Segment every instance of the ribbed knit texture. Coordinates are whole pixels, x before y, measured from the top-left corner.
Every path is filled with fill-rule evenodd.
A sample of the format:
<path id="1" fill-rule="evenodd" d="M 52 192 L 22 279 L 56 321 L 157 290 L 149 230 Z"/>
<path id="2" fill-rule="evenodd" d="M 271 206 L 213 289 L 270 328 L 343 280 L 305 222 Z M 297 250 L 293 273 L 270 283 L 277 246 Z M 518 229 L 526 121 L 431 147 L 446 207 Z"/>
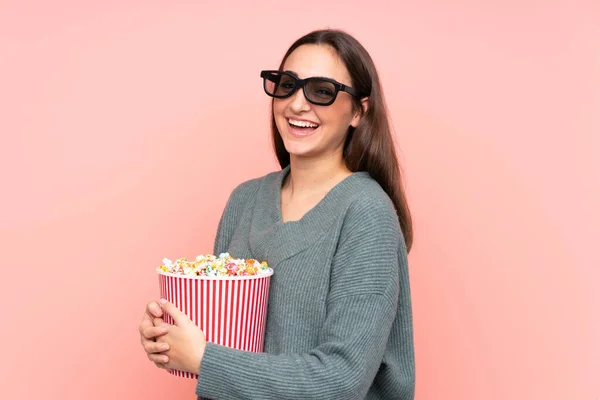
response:
<path id="1" fill-rule="evenodd" d="M 264 349 L 264 353 L 244 352 L 208 342 L 202 362 L 196 392 L 199 398 L 217 399 L 298 399 L 357 399 L 406 400 L 414 398 L 415 379 L 411 303 L 406 248 L 392 201 L 367 172 L 354 173 L 338 184 L 312 209 L 299 221 L 282 222 L 280 206 L 281 185 L 288 168 L 242 183 L 232 193 L 220 221 L 214 248 L 215 255 L 227 251 L 235 257 L 265 260 L 275 270 L 271 280 Z"/>

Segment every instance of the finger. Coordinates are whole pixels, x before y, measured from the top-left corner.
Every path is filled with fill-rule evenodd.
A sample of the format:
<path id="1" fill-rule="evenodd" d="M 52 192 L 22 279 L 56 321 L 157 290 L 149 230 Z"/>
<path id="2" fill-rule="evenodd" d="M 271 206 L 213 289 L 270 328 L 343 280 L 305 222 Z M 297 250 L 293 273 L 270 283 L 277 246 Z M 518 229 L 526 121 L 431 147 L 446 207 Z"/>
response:
<path id="1" fill-rule="evenodd" d="M 170 345 L 168 343 L 164 342 L 156 342 L 151 340 L 147 340 L 142 343 L 143 348 L 146 352 L 150 354 L 151 353 L 159 353 L 167 351 L 170 349 Z"/>
<path id="2" fill-rule="evenodd" d="M 141 330 L 141 335 L 146 339 L 151 340 L 158 337 L 162 336 L 168 333 L 169 329 L 167 324 L 162 324 L 164 325 L 156 326 L 144 326 Z"/>
<path id="3" fill-rule="evenodd" d="M 149 315 L 149 314 L 146 307 L 146 309 L 144 313 L 143 313 L 141 321 L 143 322 L 148 321 L 152 321 L 153 316 Z"/>
<path id="4" fill-rule="evenodd" d="M 147 329 L 154 326 L 153 322 L 149 315 L 146 313 L 144 313 L 144 316 L 143 316 L 139 326 L 139 333 L 143 335 L 143 332 Z"/>
<path id="5" fill-rule="evenodd" d="M 165 323 L 162 318 L 153 318 L 153 326 L 159 329 L 158 334 L 159 332 L 159 335 L 154 337 L 152 340 L 157 341 L 159 337 L 167 333 L 170 325 Z M 163 333 L 161 335 L 161 332 L 165 332 Z"/>
<path id="6" fill-rule="evenodd" d="M 151 317 L 155 317 L 160 318 L 163 316 L 163 311 L 160 306 L 160 305 L 155 302 L 151 302 L 147 304 L 146 310 L 147 314 Z"/>
<path id="7" fill-rule="evenodd" d="M 161 363 L 155 363 L 157 362 L 153 363 L 159 368 L 160 368 L 164 369 L 168 371 L 170 369 L 168 368 L 167 368 L 165 364 Z"/>
<path id="8" fill-rule="evenodd" d="M 152 362 L 161 364 L 165 364 L 169 362 L 169 357 L 163 354 L 147 354 L 148 357 Z"/>
<path id="9" fill-rule="evenodd" d="M 170 316 L 171 316 L 176 326 L 182 326 L 192 321 L 185 314 L 174 305 L 165 299 L 160 299 L 160 303 L 164 312 Z"/>

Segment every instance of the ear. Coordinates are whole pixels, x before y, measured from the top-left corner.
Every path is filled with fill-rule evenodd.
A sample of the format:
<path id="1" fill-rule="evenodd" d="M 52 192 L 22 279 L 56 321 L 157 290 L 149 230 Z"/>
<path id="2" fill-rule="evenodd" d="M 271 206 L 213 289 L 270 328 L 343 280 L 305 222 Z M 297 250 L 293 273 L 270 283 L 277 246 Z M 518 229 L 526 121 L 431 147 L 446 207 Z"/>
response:
<path id="1" fill-rule="evenodd" d="M 361 100 L 361 110 L 356 112 L 353 117 L 350 125 L 355 128 L 357 127 L 359 122 L 360 122 L 361 117 L 365 114 L 369 106 L 369 99 L 370 98 L 366 97 L 362 99 Z"/>

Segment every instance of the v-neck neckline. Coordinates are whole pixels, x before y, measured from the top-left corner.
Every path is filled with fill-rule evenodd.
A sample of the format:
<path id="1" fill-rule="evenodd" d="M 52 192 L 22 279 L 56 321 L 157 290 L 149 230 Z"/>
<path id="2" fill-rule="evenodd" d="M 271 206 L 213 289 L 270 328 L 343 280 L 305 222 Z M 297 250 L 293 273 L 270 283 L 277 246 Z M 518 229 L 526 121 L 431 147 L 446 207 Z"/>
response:
<path id="1" fill-rule="evenodd" d="M 325 208 L 330 203 L 330 199 L 337 197 L 344 187 L 357 178 L 368 175 L 368 173 L 364 171 L 353 172 L 332 187 L 319 202 L 308 210 L 301 218 L 297 220 L 283 221 L 281 204 L 282 186 L 285 179 L 289 174 L 291 170 L 290 164 L 280 171 L 275 184 L 275 192 L 276 224 L 285 226 L 301 224 L 311 221 L 321 208 Z"/>
<path id="2" fill-rule="evenodd" d="M 339 182 L 312 208 L 305 213 L 299 220 L 283 222 L 281 211 L 281 192 L 283 180 L 290 173 L 290 167 L 288 166 L 279 171 L 272 174 L 268 177 L 262 190 L 259 191 L 253 208 L 250 235 L 248 239 L 250 248 L 254 257 L 262 258 L 276 264 L 308 248 L 328 232 L 331 225 L 337 223 L 340 217 L 342 217 L 348 204 L 352 201 L 354 195 L 370 186 L 367 181 L 372 179 L 367 171 L 361 171 L 353 173 Z"/>

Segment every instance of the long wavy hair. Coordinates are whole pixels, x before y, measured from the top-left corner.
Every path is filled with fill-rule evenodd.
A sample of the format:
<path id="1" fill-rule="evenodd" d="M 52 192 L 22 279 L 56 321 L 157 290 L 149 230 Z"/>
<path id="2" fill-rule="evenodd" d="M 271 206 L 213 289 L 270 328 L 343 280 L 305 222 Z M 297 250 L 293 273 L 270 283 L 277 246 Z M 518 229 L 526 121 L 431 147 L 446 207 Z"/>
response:
<path id="1" fill-rule="evenodd" d="M 286 60 L 295 49 L 305 44 L 324 45 L 333 48 L 348 71 L 351 79 L 351 85 L 364 96 L 369 98 L 367 110 L 363 112 L 360 98 L 353 97 L 353 109 L 363 114 L 357 127 L 349 127 L 343 150 L 343 158 L 348 169 L 353 172 L 366 171 L 375 179 L 391 199 L 395 207 L 408 251 L 412 248 L 413 232 L 411 214 L 408 206 L 401 172 L 390 127 L 386 106 L 378 74 L 372 58 L 363 46 L 353 37 L 344 31 L 328 29 L 313 31 L 295 41 L 287 51 L 282 59 L 279 69 L 283 69 Z M 290 164 L 290 155 L 286 150 L 272 112 L 271 126 L 273 146 L 280 165 L 283 169 Z"/>

